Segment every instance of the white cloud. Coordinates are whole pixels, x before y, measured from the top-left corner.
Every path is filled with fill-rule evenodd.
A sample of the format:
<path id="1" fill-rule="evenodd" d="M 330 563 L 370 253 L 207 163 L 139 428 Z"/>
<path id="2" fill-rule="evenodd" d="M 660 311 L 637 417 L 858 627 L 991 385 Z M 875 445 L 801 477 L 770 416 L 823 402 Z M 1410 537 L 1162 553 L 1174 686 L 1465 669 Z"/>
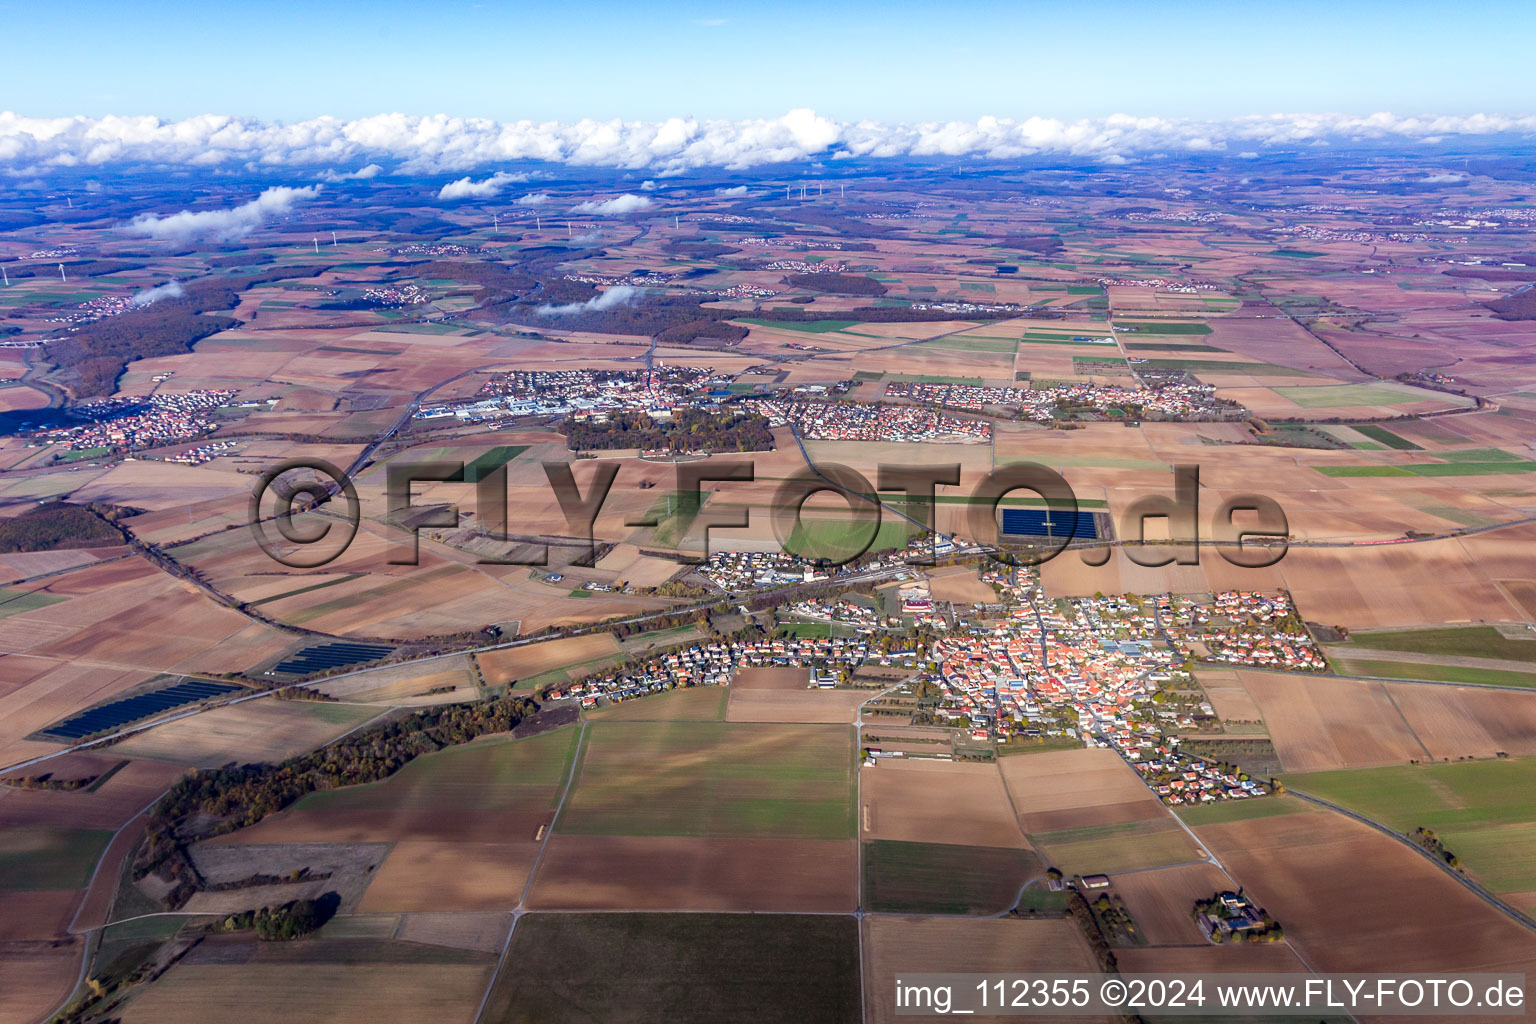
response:
<path id="1" fill-rule="evenodd" d="M 475 181 L 467 176 L 445 185 L 439 190 L 437 198 L 441 200 L 456 200 L 468 198 L 487 198 L 500 192 L 508 184 L 528 181 L 528 175 L 498 172 L 481 181 Z"/>
<path id="2" fill-rule="evenodd" d="M 747 186 L 742 185 L 723 188 L 717 188 L 714 193 L 719 196 L 728 197 L 743 196 L 747 194 L 748 190 Z"/>
<path id="3" fill-rule="evenodd" d="M 286 124 L 213 114 L 168 122 L 154 117 L 34 118 L 0 112 L 0 172 L 25 179 L 55 168 L 90 168 L 137 163 L 198 168 L 311 168 L 319 173 L 377 161 L 406 174 L 466 173 L 519 161 L 646 171 L 653 179 L 704 166 L 740 170 L 776 163 L 858 158 L 971 156 L 999 161 L 1043 154 L 1095 160 L 1153 154 L 1256 152 L 1354 142 L 1408 145 L 1427 139 L 1536 135 L 1536 117 L 1483 114 L 1444 116 L 1309 114 L 1260 115 L 1213 121 L 1119 115 L 1075 120 L 1037 117 L 896 123 L 836 120 L 799 108 L 780 117 L 729 121 L 676 117 L 661 121 L 587 120 L 570 123 L 384 114 L 353 120 L 326 117 Z M 485 185 L 469 177 L 462 188 Z"/>
<path id="4" fill-rule="evenodd" d="M 702 27 L 716 28 L 728 24 L 729 19 L 716 17 L 714 18 L 703 18 L 693 19 L 693 24 Z"/>
<path id="5" fill-rule="evenodd" d="M 266 189 L 256 199 L 229 209 L 197 211 L 184 210 L 161 218 L 149 212 L 136 217 L 122 228 L 128 233 L 156 239 L 169 239 L 183 242 L 201 239 L 228 241 L 244 237 L 271 218 L 288 214 L 296 203 L 313 198 L 319 193 L 320 185 L 297 188 L 281 186 Z"/>
<path id="6" fill-rule="evenodd" d="M 591 214 L 601 216 L 613 216 L 627 214 L 647 209 L 654 205 L 650 198 L 627 193 L 608 200 L 595 200 L 581 203 L 571 208 L 572 212 Z"/>
<path id="7" fill-rule="evenodd" d="M 383 173 L 383 167 L 376 163 L 370 163 L 353 172 L 340 172 L 330 169 L 321 172 L 317 177 L 321 182 L 330 183 L 337 183 L 355 180 L 370 180 Z"/>
<path id="8" fill-rule="evenodd" d="M 597 296 L 585 302 L 557 305 L 549 304 L 538 306 L 536 312 L 545 316 L 571 314 L 606 310 L 629 303 L 640 292 L 636 288 L 621 285 L 608 288 Z"/>
<path id="9" fill-rule="evenodd" d="M 654 180 L 647 179 L 642 182 L 640 187 L 642 191 L 652 191 L 656 190 L 658 186 Z"/>
<path id="10" fill-rule="evenodd" d="M 174 279 L 165 284 L 140 291 L 133 295 L 130 301 L 135 306 L 147 306 L 161 299 L 182 297 L 184 291 L 180 283 Z"/>
<path id="11" fill-rule="evenodd" d="M 1445 172 L 1426 176 L 1420 180 L 1424 183 L 1434 184 L 1443 183 L 1462 183 L 1468 180 L 1468 176 L 1460 173 Z"/>
<path id="12" fill-rule="evenodd" d="M 520 197 L 513 201 L 514 205 L 525 206 L 536 206 L 545 204 L 550 200 L 550 196 L 545 193 L 531 193 Z"/>

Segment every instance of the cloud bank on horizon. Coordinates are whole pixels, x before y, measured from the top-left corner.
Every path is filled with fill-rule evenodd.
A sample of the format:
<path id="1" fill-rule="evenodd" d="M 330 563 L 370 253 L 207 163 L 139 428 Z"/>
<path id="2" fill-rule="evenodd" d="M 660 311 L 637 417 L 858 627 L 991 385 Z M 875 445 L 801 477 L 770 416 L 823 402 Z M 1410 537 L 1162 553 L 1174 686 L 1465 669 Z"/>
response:
<path id="1" fill-rule="evenodd" d="M 297 203 L 314 198 L 322 187 L 317 185 L 298 188 L 279 186 L 266 189 L 253 200 L 230 208 L 195 211 L 185 210 L 165 216 L 146 213 L 135 217 L 121 229 L 129 234 L 155 239 L 185 242 L 197 240 L 232 241 L 245 237 L 268 220 L 289 213 Z"/>
<path id="2" fill-rule="evenodd" d="M 0 111 L 0 171 L 31 175 L 62 168 L 91 168 L 117 164 L 156 164 L 209 168 L 314 168 L 324 180 L 372 177 L 371 163 L 393 160 L 397 173 L 464 171 L 515 160 L 678 173 L 707 166 L 733 170 L 806 159 L 975 156 L 996 159 L 1055 154 L 1116 162 L 1149 153 L 1250 153 L 1266 148 L 1302 148 L 1341 141 L 1438 142 L 1453 136 L 1536 135 L 1536 116 L 1483 114 L 1405 117 L 1385 113 L 1363 116 L 1336 114 L 1255 116 L 1225 120 L 1196 120 L 1122 115 L 1070 121 L 1041 117 L 917 123 L 841 122 L 798 108 L 778 118 L 749 120 L 582 121 L 571 124 L 388 114 L 348 121 L 329 117 L 288 124 L 209 114 L 171 123 L 153 117 L 35 118 Z"/>

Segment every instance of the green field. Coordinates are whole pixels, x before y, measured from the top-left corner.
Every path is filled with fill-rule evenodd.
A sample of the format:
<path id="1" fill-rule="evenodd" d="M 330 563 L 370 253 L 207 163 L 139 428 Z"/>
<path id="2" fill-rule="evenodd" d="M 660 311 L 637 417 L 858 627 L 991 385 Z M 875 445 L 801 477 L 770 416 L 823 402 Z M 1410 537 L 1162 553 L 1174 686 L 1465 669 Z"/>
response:
<path id="1" fill-rule="evenodd" d="M 1358 432 L 1393 449 L 1402 450 L 1422 450 L 1421 446 L 1397 435 L 1377 424 L 1358 424 L 1353 427 Z"/>
<path id="2" fill-rule="evenodd" d="M 1278 249 L 1270 252 L 1269 255 L 1299 259 L 1312 259 L 1324 255 L 1323 253 L 1304 250 L 1290 249 Z"/>
<path id="3" fill-rule="evenodd" d="M 96 459 L 106 455 L 112 450 L 107 447 L 95 447 L 93 448 L 67 451 L 61 454 L 60 461 L 65 462 L 81 461 L 91 459 Z"/>
<path id="4" fill-rule="evenodd" d="M 378 332 L 432 335 L 450 335 L 465 330 L 464 326 L 457 324 L 419 323 L 386 324 L 375 328 Z"/>
<path id="5" fill-rule="evenodd" d="M 573 834 L 840 839 L 854 836 L 855 755 L 852 730 L 842 726 L 765 725 L 694 721 L 647 722 L 602 720 L 592 723 L 574 787 L 555 828 Z"/>
<path id="6" fill-rule="evenodd" d="M 1464 449 L 1456 451 L 1435 452 L 1436 457 L 1446 462 L 1486 464 L 1497 463 L 1517 463 L 1527 461 L 1521 457 L 1501 449 L 1485 448 Z"/>
<path id="7" fill-rule="evenodd" d="M 784 545 L 784 551 L 806 558 L 845 561 L 860 554 L 864 540 L 871 535 L 871 526 L 859 523 L 851 518 L 832 519 L 801 518 Z M 905 520 L 890 518 L 881 521 L 864 551 L 871 552 L 904 549 L 915 526 Z"/>
<path id="8" fill-rule="evenodd" d="M 1404 393 L 1388 387 L 1366 384 L 1345 384 L 1341 385 L 1302 386 L 1282 386 L 1271 389 L 1276 393 L 1303 408 L 1317 408 L 1363 406 L 1393 406 L 1410 404 L 1425 400 L 1427 396 Z"/>
<path id="9" fill-rule="evenodd" d="M 326 588 L 351 581 L 362 577 L 364 573 L 350 573 L 328 580 L 287 591 L 249 602 L 249 607 L 255 607 Z"/>
<path id="10" fill-rule="evenodd" d="M 886 381 L 969 385 L 980 386 L 983 382 L 983 378 L 977 377 L 957 377 L 934 375 L 917 375 L 894 373 L 888 373 L 884 375 Z"/>
<path id="11" fill-rule="evenodd" d="M 496 446 L 486 451 L 466 465 L 464 479 L 466 483 L 475 483 L 512 460 L 530 447 L 522 444 L 522 446 Z"/>
<path id="12" fill-rule="evenodd" d="M 858 324 L 860 321 L 844 320 L 822 320 L 802 322 L 794 321 L 779 321 L 759 319 L 742 318 L 733 322 L 743 324 L 817 334 L 841 331 Z"/>
<path id="13" fill-rule="evenodd" d="M 579 732 L 573 728 L 564 728 L 523 740 L 491 739 L 449 748 L 412 760 L 395 774 L 379 782 L 316 792 L 305 797 L 294 806 L 300 809 L 320 811 L 390 810 L 491 811 L 519 803 L 534 804 L 544 802 L 553 807 L 575 751 Z"/>
<path id="14" fill-rule="evenodd" d="M 1536 672 L 1529 673 L 1516 671 L 1484 669 L 1450 665 L 1436 665 L 1394 661 L 1341 659 L 1340 669 L 1342 673 L 1390 678 L 1426 680 L 1440 682 L 1527 687 L 1536 688 Z"/>
<path id="15" fill-rule="evenodd" d="M 68 600 L 66 596 L 51 594 L 38 591 L 28 591 L 15 588 L 0 588 L 0 618 L 31 611 Z"/>
<path id="16" fill-rule="evenodd" d="M 1019 340 L 1026 345 L 1059 345 L 1098 350 L 1114 356 L 1117 352 L 1117 347 L 1114 343 L 1074 340 L 1078 338 L 1089 337 L 1080 331 L 1069 333 L 1047 333 L 1036 331 L 1030 331 L 1023 334 Z M 1104 332 L 1101 336 L 1108 336 L 1108 332 Z"/>
<path id="17" fill-rule="evenodd" d="M 1536 888 L 1536 758 L 1527 757 L 1509 760 L 1473 761 L 1310 773 L 1284 777 L 1289 787 L 1349 808 L 1406 835 L 1421 827 L 1434 829 L 1447 849 L 1459 858 L 1464 868 L 1497 892 L 1527 892 Z"/>
<path id="18" fill-rule="evenodd" d="M 1110 873 L 1180 863 L 1196 859 L 1191 840 L 1172 820 L 1155 819 L 1149 822 L 1128 823 L 1130 827 L 1108 826 L 1101 829 L 1074 829 L 1029 836 L 1031 841 L 1050 864 L 1069 874 Z"/>
<path id="19" fill-rule="evenodd" d="M 1331 801 L 1405 833 L 1421 826 L 1439 829 L 1515 824 L 1536 821 L 1536 756 L 1523 758 L 1406 765 L 1309 773 L 1283 776 L 1286 786 Z"/>
<path id="20" fill-rule="evenodd" d="M 1536 883 L 1536 821 L 1479 828 L 1452 828 L 1438 830 L 1443 844 L 1485 885 L 1497 892 L 1529 892 Z"/>
<path id="21" fill-rule="evenodd" d="M 1012 354 L 1019 344 L 1016 339 L 993 338 L 978 336 L 953 335 L 922 343 L 920 349 L 943 349 L 963 351 L 979 351 Z"/>
<path id="22" fill-rule="evenodd" d="M 781 635 L 804 639 L 831 638 L 831 622 L 789 622 L 780 624 L 779 629 Z"/>
<path id="23" fill-rule="evenodd" d="M 1450 477 L 1509 474 L 1513 473 L 1520 474 L 1536 472 L 1536 461 L 1498 461 L 1481 463 L 1465 462 L 1457 462 L 1441 464 L 1415 464 L 1407 467 L 1414 475 L 1426 477 Z"/>
<path id="24" fill-rule="evenodd" d="M 1200 322 L 1185 322 L 1154 320 L 1122 320 L 1116 319 L 1115 324 L 1116 328 L 1137 328 L 1136 333 L 1145 334 L 1176 335 L 1204 335 L 1211 334 L 1212 330 L 1207 324 Z"/>
<path id="25" fill-rule="evenodd" d="M 1394 466 L 1314 466 L 1310 468 L 1327 476 L 1337 478 L 1370 477 L 1410 477 L 1416 475 L 1408 469 Z"/>
<path id="26" fill-rule="evenodd" d="M 89 881 L 97 863 L 113 836 L 112 830 L 13 827 L 0 830 L 0 890 L 62 890 L 83 888 Z"/>
<path id="27" fill-rule="evenodd" d="M 1352 649 L 1382 650 L 1531 662 L 1536 663 L 1536 633 L 1529 639 L 1507 638 L 1492 626 L 1462 626 L 1390 631 L 1354 632 L 1349 644 L 1340 646 L 1341 655 Z"/>
<path id="28" fill-rule="evenodd" d="M 1255 799 L 1239 800 L 1226 800 L 1207 805 L 1175 808 L 1174 813 L 1186 824 L 1193 827 L 1256 819 L 1308 811 L 1312 807 L 1295 798 L 1288 798 L 1282 795 Z"/>
<path id="29" fill-rule="evenodd" d="M 1134 351 L 1151 350 L 1190 352 L 1207 352 L 1218 353 L 1228 351 L 1214 346 L 1196 343 L 1156 342 L 1127 342 L 1122 343 L 1125 349 Z"/>
<path id="30" fill-rule="evenodd" d="M 1179 370 L 1195 374 L 1203 372 L 1214 373 L 1239 373 L 1257 377 L 1310 377 L 1316 375 L 1307 371 L 1259 362 L 1244 362 L 1232 360 L 1214 360 L 1167 358 L 1147 358 L 1136 364 L 1138 368 L 1166 370 Z"/>
<path id="31" fill-rule="evenodd" d="M 1001 912 L 1012 906 L 1022 885 L 1045 869 L 1034 853 L 1018 849 L 877 840 L 863 843 L 864 881 L 864 905 L 872 911 L 918 914 L 988 914 Z"/>
<path id="32" fill-rule="evenodd" d="M 862 1016 L 858 922 L 850 916 L 757 914 L 531 914 L 519 920 L 504 964 L 493 985 L 480 1020 L 490 1024 L 587 1024 L 598 1021 L 665 1021 L 669 1024 L 711 1024 L 749 1021 L 758 1024 L 855 1024 Z"/>
<path id="33" fill-rule="evenodd" d="M 594 720 L 611 721 L 723 721 L 725 708 L 729 695 L 729 687 L 721 686 L 688 687 L 631 699 L 584 712 L 586 716 Z"/>

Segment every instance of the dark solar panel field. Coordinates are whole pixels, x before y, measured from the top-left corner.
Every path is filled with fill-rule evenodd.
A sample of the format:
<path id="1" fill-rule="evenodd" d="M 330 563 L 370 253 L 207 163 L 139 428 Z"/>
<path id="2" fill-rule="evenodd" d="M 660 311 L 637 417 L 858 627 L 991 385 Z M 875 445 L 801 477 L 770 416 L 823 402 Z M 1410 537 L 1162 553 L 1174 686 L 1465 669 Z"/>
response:
<path id="1" fill-rule="evenodd" d="M 43 734 L 74 740 L 118 728 L 172 709 L 242 689 L 235 685 L 190 679 L 166 688 L 125 698 L 90 709 L 43 730 Z"/>
<path id="2" fill-rule="evenodd" d="M 1098 539 L 1099 535 L 1094 512 L 1078 510 L 1074 513 L 1064 513 L 1046 509 L 1028 508 L 1018 509 L 1008 508 L 1002 510 L 1002 529 L 1004 534 L 1059 538 L 1066 537 L 1088 540 Z"/>
<path id="3" fill-rule="evenodd" d="M 388 645 L 341 641 L 321 644 L 301 651 L 284 659 L 271 669 L 272 673 L 307 675 L 343 667 L 375 661 L 391 653 L 394 648 Z"/>

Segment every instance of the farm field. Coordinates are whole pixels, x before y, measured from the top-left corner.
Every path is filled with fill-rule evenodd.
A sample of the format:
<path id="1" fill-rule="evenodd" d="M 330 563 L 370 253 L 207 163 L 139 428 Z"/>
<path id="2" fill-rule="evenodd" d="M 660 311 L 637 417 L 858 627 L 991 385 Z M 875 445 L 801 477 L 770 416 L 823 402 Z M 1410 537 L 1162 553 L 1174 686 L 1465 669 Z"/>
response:
<path id="1" fill-rule="evenodd" d="M 1069 875 L 1136 871 L 1203 860 L 1206 854 L 1171 817 L 1167 819 L 1041 832 L 1029 832 L 1031 842 L 1048 864 Z"/>
<path id="2" fill-rule="evenodd" d="M 188 766 L 213 767 L 234 760 L 245 762 L 277 761 L 316 748 L 376 717 L 382 709 L 311 701 L 260 700 L 220 709 L 168 724 L 126 739 L 115 748 L 126 756 L 152 759 Z"/>
<path id="3" fill-rule="evenodd" d="M 1040 753 L 1002 759 L 998 765 L 1018 813 L 1021 829 L 1028 834 L 1150 820 L 1168 820 L 1168 811 L 1116 753 L 1103 747 Z"/>
<path id="4" fill-rule="evenodd" d="M 1529 894 L 1536 891 L 1536 861 L 1529 841 L 1536 835 L 1536 801 L 1529 797 L 1530 780 L 1536 771 L 1536 759 L 1526 757 L 1507 760 L 1442 763 L 1355 771 L 1311 773 L 1290 778 L 1298 790 L 1354 810 L 1407 835 L 1420 828 L 1432 828 L 1472 875 L 1496 892 L 1513 896 L 1517 905 L 1531 906 Z"/>
<path id="5" fill-rule="evenodd" d="M 217 837 L 210 846 L 282 846 L 297 843 L 392 844 L 362 898 L 360 911 L 378 913 L 439 910 L 484 911 L 510 909 L 520 898 L 537 853 L 540 829 L 549 827 L 576 750 L 578 731 L 568 728 L 521 740 L 491 738 L 418 758 L 382 782 L 315 793 L 251 827 Z"/>
<path id="6" fill-rule="evenodd" d="M 773 690 L 742 688 L 732 685 L 724 719 L 730 722 L 756 722 L 853 724 L 860 706 L 874 695 L 871 691 L 855 690 Z"/>
<path id="7" fill-rule="evenodd" d="M 317 1022 L 415 1021 L 427 1018 L 470 1021 L 495 965 L 492 954 L 411 943 L 306 942 L 305 958 L 292 955 L 298 951 L 263 949 L 252 939 L 242 941 L 208 943 L 171 969 L 161 980 L 132 997 L 123 1011 L 124 1022 L 172 1022 L 205 1020 L 209 1005 L 234 1002 L 256 1018 Z"/>
<path id="8" fill-rule="evenodd" d="M 1525 970 L 1536 956 L 1536 937 L 1485 904 L 1426 859 L 1404 845 L 1336 813 L 1319 811 L 1200 827 L 1196 831 L 1232 874 L 1283 925 L 1288 940 L 1320 971 Z"/>
<path id="9" fill-rule="evenodd" d="M 63 941 L 51 939 L 47 941 L 0 942 L 0 988 L 7 996 L 0 1004 L 0 1021 L 4 1024 L 31 1024 L 52 1011 L 70 992 L 77 981 L 83 942 L 77 939 Z"/>
<path id="10" fill-rule="evenodd" d="M 1536 688 L 1536 672 L 1525 672 L 1460 665 L 1437 664 L 1429 662 L 1415 662 L 1351 658 L 1340 658 L 1339 665 L 1341 673 L 1403 679 L 1413 679 L 1455 683 L 1525 687 Z"/>
<path id="11" fill-rule="evenodd" d="M 1240 671 L 1236 673 L 1257 705 L 1265 727 L 1285 768 L 1294 771 L 1400 763 L 1426 756 L 1426 750 L 1394 701 L 1393 692 L 1383 683 L 1350 681 L 1326 676 Z"/>
<path id="12" fill-rule="evenodd" d="M 594 721 L 703 721 L 714 722 L 723 721 L 732 688 L 726 687 L 705 686 L 701 687 L 685 687 L 639 699 L 632 699 L 584 711 L 586 717 Z"/>
<path id="13" fill-rule="evenodd" d="M 905 914 L 998 914 L 1012 907 L 1026 882 L 1041 877 L 1044 867 L 1038 857 L 1023 849 L 875 839 L 862 842 L 864 891 L 863 904 L 872 911 Z"/>
<path id="14" fill-rule="evenodd" d="M 687 1024 L 708 1024 L 725 1019 L 814 1024 L 852 1024 L 860 1019 L 859 938 L 854 918 L 837 916 L 664 914 L 534 914 L 522 918 L 480 1019 L 498 1024 L 553 1024 L 591 1020 L 591 1007 L 605 1007 L 606 1019 L 631 1021 L 666 1020 Z M 536 960 L 541 966 L 537 974 L 521 969 Z"/>
<path id="15" fill-rule="evenodd" d="M 1196 900 L 1209 899 L 1216 893 L 1230 888 L 1230 882 L 1223 872 L 1210 863 L 1170 867 L 1115 876 L 1112 881 L 1115 892 L 1122 897 L 1142 937 L 1152 946 L 1185 946 L 1206 942 L 1207 938 L 1193 916 L 1193 906 Z"/>
<path id="16" fill-rule="evenodd" d="M 729 838 L 767 838 L 842 839 L 854 835 L 853 805 L 854 759 L 851 728 L 835 726 L 746 724 L 685 721 L 660 722 L 594 721 L 577 770 L 576 781 L 556 826 L 558 832 L 575 835 L 666 835 Z"/>
<path id="17" fill-rule="evenodd" d="M 852 840 L 710 839 L 652 836 L 569 835 L 557 832 L 548 844 L 526 905 L 534 910 L 654 910 L 792 912 L 851 912 L 856 906 L 857 846 Z"/>
<path id="18" fill-rule="evenodd" d="M 270 126 L 254 110 L 229 122 L 0 117 L 0 369 L 0 1022 L 383 1021 L 892 1021 L 897 973 L 952 971 L 1170 971 L 1536 971 L 1536 386 L 1530 140 L 1514 113 L 1359 117 L 1346 113 L 1203 121 L 1177 118 L 847 121 L 800 109 L 767 119 L 505 123 L 453 115 Z M 991 558 L 986 489 L 1035 467 L 1065 479 L 1099 541 L 1031 568 Z M 1170 496 L 1180 466 L 1198 467 L 1199 559 L 1133 543 L 1144 499 Z M 1284 509 L 1290 545 L 1277 562 L 1246 569 L 1218 539 L 1223 512 L 1261 493 Z M 1190 916 L 1192 902 L 1233 887 L 1282 924 L 1286 942 L 1210 944 Z M 1107 874 L 1135 929 L 1080 919 L 1056 875 Z M 872 549 L 843 566 L 808 556 L 853 536 L 844 507 L 883 506 Z M 715 55 L 746 22 L 697 16 L 666 38 Z M 1326 656 L 1326 668 L 1272 643 L 1279 594 Z M 892 470 L 937 474 L 931 541 L 894 513 L 922 511 Z M 1424 82 L 1449 82 L 1490 47 L 1439 46 L 1440 65 L 1397 61 Z M 868 482 L 809 496 L 797 525 L 773 512 L 837 465 Z M 283 907 L 294 941 L 261 939 L 226 916 Z M 268 477 L 289 460 L 322 460 L 348 488 Z M 1094 51 L 1094 64 L 1151 81 L 1172 58 L 1127 63 Z M 1044 495 L 1020 487 L 997 498 L 1003 511 L 1039 512 Z M 848 70 L 833 63 L 801 84 L 834 96 Z"/>
<path id="19" fill-rule="evenodd" d="M 997 767 L 992 765 L 885 758 L 874 768 L 861 768 L 860 837 L 866 840 L 896 840 L 910 842 L 1022 848 L 1026 845 Z"/>
<path id="20" fill-rule="evenodd" d="M 1022 963 L 1035 973 L 1066 973 L 1093 972 L 1096 968 L 1095 958 L 1077 928 L 1066 920 L 969 919 L 948 917 L 867 917 L 862 923 L 865 944 L 864 989 L 868 1020 L 893 1024 L 906 1018 L 897 1015 L 894 1003 L 895 979 L 920 964 L 925 972 L 942 973 L 1018 972 Z M 976 1016 L 969 1019 L 1001 1021 L 1010 1018 Z M 1093 1022 L 1096 1018 L 1086 1016 L 1075 1019 Z"/>
<path id="21" fill-rule="evenodd" d="M 1460 656 L 1536 663 L 1536 638 L 1512 638 L 1491 626 L 1463 626 L 1448 628 L 1360 632 L 1352 633 L 1349 645 L 1341 646 L 1340 650 L 1367 649 L 1373 651 L 1396 651 L 1449 656 Z"/>

